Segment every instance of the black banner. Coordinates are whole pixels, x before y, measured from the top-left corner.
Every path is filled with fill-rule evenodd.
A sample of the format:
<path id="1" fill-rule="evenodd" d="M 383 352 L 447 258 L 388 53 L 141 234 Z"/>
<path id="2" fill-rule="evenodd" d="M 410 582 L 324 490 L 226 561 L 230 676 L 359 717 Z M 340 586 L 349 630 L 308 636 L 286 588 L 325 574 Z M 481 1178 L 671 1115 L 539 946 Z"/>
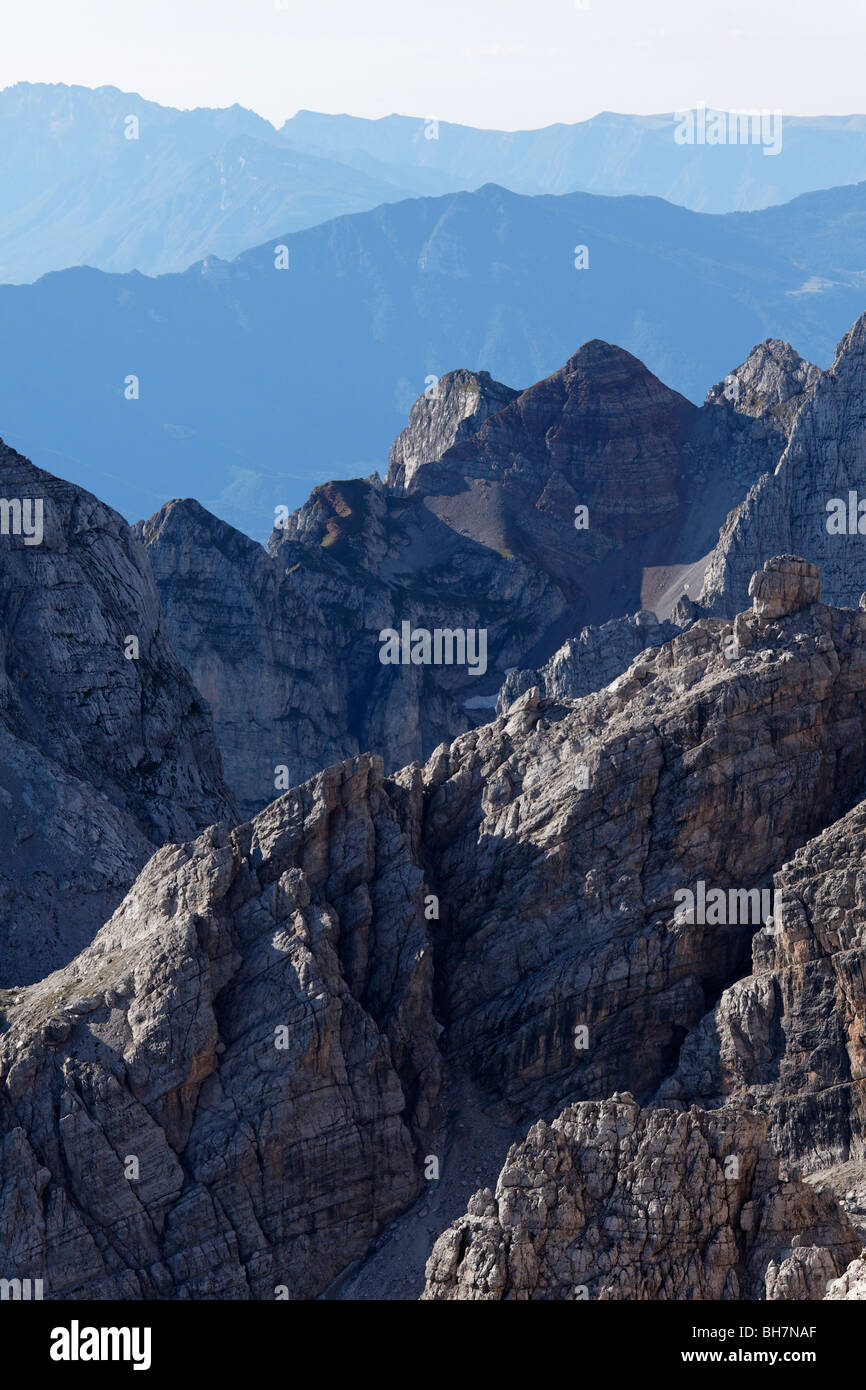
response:
<path id="1" fill-rule="evenodd" d="M 504 1309 L 438 1309 L 426 1303 L 240 1302 L 34 1302 L 0 1301 L 0 1336 L 7 1351 L 26 1347 L 29 1367 L 61 1384 L 71 1376 L 89 1380 L 105 1371 L 115 1377 L 197 1372 L 220 1377 L 266 1375 L 282 1363 L 286 1383 L 297 1380 L 303 1355 L 318 1343 L 328 1374 L 380 1371 L 390 1379 L 400 1372 L 400 1331 L 415 1337 L 428 1376 L 441 1355 L 444 1375 L 454 1376 L 452 1332 L 460 1337 L 461 1348 L 480 1358 L 501 1354 L 516 1337 L 524 1353 L 532 1353 L 531 1337 L 544 1366 L 555 1350 L 578 1349 L 608 1358 L 611 1374 L 669 1375 L 677 1370 L 696 1381 L 713 1368 L 761 1367 L 774 1373 L 807 1369 L 825 1379 L 851 1365 L 853 1350 L 862 1337 L 862 1317 L 851 1302 L 815 1303 L 659 1303 L 589 1302 L 528 1306 L 511 1303 L 507 1322 L 500 1322 Z M 391 1343 L 394 1357 L 384 1370 L 382 1358 Z M 586 1379 L 586 1363 L 578 1378 Z"/>

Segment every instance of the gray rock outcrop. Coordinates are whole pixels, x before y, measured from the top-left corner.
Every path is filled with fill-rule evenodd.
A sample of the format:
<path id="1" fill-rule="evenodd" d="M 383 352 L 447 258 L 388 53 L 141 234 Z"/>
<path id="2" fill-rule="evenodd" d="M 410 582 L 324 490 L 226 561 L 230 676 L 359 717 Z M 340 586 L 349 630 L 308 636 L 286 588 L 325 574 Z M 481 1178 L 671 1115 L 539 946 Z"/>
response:
<path id="1" fill-rule="evenodd" d="M 707 393 L 707 403 L 727 401 L 735 412 L 765 423 L 766 427 L 777 431 L 781 437 L 787 437 L 803 404 L 814 395 L 823 374 L 820 368 L 802 359 L 789 344 L 777 339 L 768 339 L 753 348 L 746 360 Z"/>
<path id="2" fill-rule="evenodd" d="M 529 689 L 537 687 L 543 697 L 554 699 L 576 699 L 601 689 L 623 673 L 635 658 L 648 647 L 662 645 L 678 634 L 681 628 L 674 622 L 659 622 L 654 612 L 642 611 L 631 616 L 615 619 L 603 625 L 584 627 L 576 638 L 569 638 L 540 669 L 518 670 L 508 674 L 498 696 L 497 713 L 506 713 L 512 704 Z"/>
<path id="3" fill-rule="evenodd" d="M 839 1300 L 866 1300 L 866 1253 L 863 1256 L 853 1261 L 845 1273 L 829 1285 L 825 1297 L 828 1301 Z"/>
<path id="4" fill-rule="evenodd" d="M 121 518 L 87 493 L 40 470 L 0 442 L 0 496 L 11 506 L 27 499 L 42 506 L 43 537 L 37 545 L 14 531 L 14 510 L 0 538 L 0 864 L 0 988 L 28 983 L 71 959 L 113 911 L 138 872 L 160 844 L 192 835 L 214 820 L 237 817 L 236 806 L 223 778 L 210 712 L 171 648 L 148 558 Z"/>
<path id="5" fill-rule="evenodd" d="M 772 557 L 766 561 L 761 571 L 755 573 L 750 581 L 748 591 L 753 600 L 753 610 L 758 617 L 770 620 L 781 618 L 819 601 L 821 596 L 821 581 L 819 568 L 796 556 L 783 555 Z"/>
<path id="6" fill-rule="evenodd" d="M 629 1094 L 568 1107 L 550 1125 L 540 1120 L 509 1153 L 494 1190 L 484 1189 L 472 1196 L 466 1213 L 438 1238 L 428 1263 L 424 1300 L 799 1300 L 823 1298 L 829 1282 L 841 1276 L 860 1249 L 855 1231 L 830 1195 L 816 1192 L 799 1178 L 780 1176 L 778 1161 L 766 1143 L 766 1120 L 737 1107 L 715 1112 L 642 1111 Z"/>
<path id="7" fill-rule="evenodd" d="M 346 1264 L 365 1252 L 381 1223 L 411 1202 L 424 1183 L 423 1138 L 439 1086 L 438 1029 L 431 1012 L 432 956 L 424 928 L 423 885 L 382 788 L 381 767 L 367 757 L 322 774 L 234 832 L 217 825 L 191 843 L 163 848 L 152 859 L 112 918 L 71 965 L 5 1001 L 0 1050 L 0 1238 L 6 1270 L 44 1279 L 46 1298 L 307 1298 L 317 1295 Z"/>

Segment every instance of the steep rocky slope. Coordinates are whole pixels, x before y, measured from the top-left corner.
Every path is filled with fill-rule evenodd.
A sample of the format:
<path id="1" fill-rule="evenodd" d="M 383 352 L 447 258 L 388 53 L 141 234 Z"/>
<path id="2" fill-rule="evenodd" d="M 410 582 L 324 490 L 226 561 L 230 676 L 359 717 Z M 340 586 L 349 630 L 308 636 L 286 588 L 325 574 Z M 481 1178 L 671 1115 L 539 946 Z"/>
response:
<path id="1" fill-rule="evenodd" d="M 337 679 L 336 660 L 344 628 L 354 631 L 360 624 L 359 598 L 353 598 L 350 577 L 314 554 L 303 570 L 278 566 L 256 542 L 218 520 L 193 500 L 169 504 L 148 522 L 134 528 L 146 545 L 175 649 L 213 712 L 226 774 L 244 815 L 252 815 L 277 796 L 278 768 L 288 768 L 283 789 L 360 750 L 349 707 L 349 687 Z M 388 620 L 387 595 L 382 596 L 372 622 Z"/>
<path id="2" fill-rule="evenodd" d="M 389 497 L 378 482 L 331 484 L 317 491 L 295 528 L 304 527 L 305 540 L 295 540 L 296 530 L 274 534 L 271 556 L 192 502 L 170 504 L 137 530 L 148 547 L 174 647 L 212 707 L 228 778 L 246 814 L 253 815 L 283 789 L 309 777 L 324 764 L 371 749 L 383 754 L 389 770 L 428 754 L 442 739 L 473 726 L 491 710 L 505 668 L 515 662 L 525 635 L 513 616 L 540 630 L 562 601 L 550 582 L 521 560 L 506 561 L 440 526 L 408 501 Z M 402 635 L 402 624 L 429 631 L 439 628 L 486 634 L 483 666 L 419 664 L 382 665 L 380 633 L 389 629 Z"/>
<path id="3" fill-rule="evenodd" d="M 421 876 L 406 852 L 375 765 L 363 758 L 322 775 L 235 832 L 214 826 L 193 843 L 164 848 L 152 859 L 117 912 L 72 965 L 26 990 L 8 1009 L 0 1042 L 0 1241 L 8 1267 L 45 1279 L 47 1298 L 274 1298 L 279 1286 L 293 1299 L 313 1296 L 368 1245 L 379 1223 L 413 1200 L 423 1182 L 423 1135 L 438 1088 L 437 1028 L 431 1010 L 432 959 L 423 927 Z"/>
<path id="4" fill-rule="evenodd" d="M 21 1277 L 45 1277 L 51 1296 L 258 1297 L 315 1297 L 365 1258 L 383 1227 L 425 1196 L 439 1161 L 495 1154 L 501 1136 L 581 1100 L 562 1126 L 626 1109 L 622 1140 L 635 1162 L 618 1196 L 596 1195 L 599 1222 L 618 1218 L 622 1273 L 598 1284 L 593 1297 L 665 1288 L 669 1296 L 818 1297 L 860 1248 L 834 1197 L 777 1177 L 764 1142 L 773 1118 L 721 1113 L 640 1117 L 632 1101 L 605 1102 L 620 1088 L 648 1101 L 675 1067 L 683 1040 L 729 983 L 745 972 L 750 939 L 767 915 L 723 922 L 676 910 L 683 889 L 760 889 L 812 834 L 850 812 L 866 791 L 866 616 L 816 602 L 817 575 L 803 560 L 779 556 L 756 580 L 754 608 L 732 624 L 711 617 L 638 660 L 610 688 L 574 701 L 543 701 L 528 691 L 508 713 L 387 779 L 380 760 L 360 756 L 316 776 L 234 831 L 214 826 L 193 843 L 161 849 L 93 943 L 61 972 L 3 999 L 0 1045 L 0 1232 Z M 669 1283 L 639 1261 L 646 1157 L 673 1135 L 683 1160 L 662 1190 L 682 1217 L 694 1171 L 720 1194 L 718 1167 L 737 1131 L 742 1178 L 728 1216 L 714 1201 L 692 1243 L 674 1243 Z M 535 1236 L 515 1236 L 522 1294 L 562 1297 L 563 1280 L 589 1285 L 569 1223 L 585 1195 L 581 1173 L 604 1166 L 588 1137 L 585 1158 L 562 1160 L 560 1192 L 537 1209 L 539 1235 L 556 1268 L 530 1271 Z M 462 1235 L 437 1251 L 432 1279 L 450 1297 Z M 485 1197 L 480 1250 L 510 1243 Z M 450 1190 L 443 1225 L 464 1209 L 467 1171 Z M 412 1221 L 394 1229 L 394 1260 L 405 1238 L 419 1255 Z M 718 1268 L 698 1276 L 696 1261 L 718 1251 Z M 463 1272 L 472 1284 L 487 1258 L 472 1256 Z M 543 1127 L 529 1145 L 560 1144 Z M 771 593 L 788 611 L 766 616 Z"/>
<path id="5" fill-rule="evenodd" d="M 793 600 L 790 612 L 775 620 L 743 613 L 733 629 L 721 619 L 703 619 L 662 648 L 647 651 L 606 690 L 574 702 L 541 701 L 530 691 L 502 718 L 438 751 L 423 770 L 402 772 L 398 780 L 420 801 L 422 863 L 443 907 L 437 993 L 452 1054 L 513 1105 L 536 1104 L 570 1093 L 602 1097 L 620 1085 L 642 1094 L 665 1069 L 704 999 L 739 968 L 756 924 L 674 920 L 674 893 L 702 881 L 724 889 L 769 886 L 769 876 L 807 837 L 843 814 L 864 795 L 866 616 Z M 575 1052 L 575 1027 L 589 1028 L 589 1048 Z"/>
<path id="6" fill-rule="evenodd" d="M 862 803 L 803 847 L 774 876 L 779 908 L 771 925 L 756 933 L 752 951 L 752 973 L 730 987 L 684 1044 L 675 1076 L 662 1087 L 662 1099 L 685 1097 L 707 1105 L 743 1102 L 768 1112 L 773 1148 L 788 1161 L 814 1173 L 866 1156 L 866 805 Z"/>
<path id="7" fill-rule="evenodd" d="M 508 674 L 499 693 L 496 710 L 503 714 L 526 691 L 536 686 L 544 697 L 558 699 L 576 699 L 599 690 L 620 675 L 646 647 L 660 646 L 678 634 L 679 628 L 675 622 L 660 622 L 653 611 L 641 611 L 630 616 L 612 620 L 599 626 L 588 625 L 574 638 L 568 638 L 541 668 L 516 670 Z M 686 625 L 684 609 L 682 626 Z"/>
<path id="8" fill-rule="evenodd" d="M 224 781 L 209 711 L 171 648 L 148 560 L 122 519 L 87 493 L 40 470 L 0 442 L 0 490 L 4 509 L 0 551 L 0 903 L 0 987 L 25 983 L 66 962 L 94 935 L 158 845 L 195 833 L 210 822 L 238 814 Z M 21 504 L 32 535 L 15 534 L 16 505 Z M 41 542 L 35 524 L 41 507 Z"/>

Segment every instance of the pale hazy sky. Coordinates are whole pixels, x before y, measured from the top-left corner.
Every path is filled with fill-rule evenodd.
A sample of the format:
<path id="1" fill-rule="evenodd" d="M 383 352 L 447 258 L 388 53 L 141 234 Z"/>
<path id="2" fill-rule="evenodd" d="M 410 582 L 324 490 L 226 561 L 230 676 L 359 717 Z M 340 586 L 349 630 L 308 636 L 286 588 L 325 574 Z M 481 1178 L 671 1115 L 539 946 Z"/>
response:
<path id="1" fill-rule="evenodd" d="M 565 0 L 248 0 L 0 0 L 0 87 L 19 81 L 113 85 L 177 107 L 243 104 L 279 124 L 299 108 L 375 116 L 397 112 L 490 127 L 521 128 L 583 119 L 603 109 L 643 113 L 689 107 L 700 101 L 728 109 L 779 109 L 787 115 L 862 112 L 866 106 L 866 0 Z"/>

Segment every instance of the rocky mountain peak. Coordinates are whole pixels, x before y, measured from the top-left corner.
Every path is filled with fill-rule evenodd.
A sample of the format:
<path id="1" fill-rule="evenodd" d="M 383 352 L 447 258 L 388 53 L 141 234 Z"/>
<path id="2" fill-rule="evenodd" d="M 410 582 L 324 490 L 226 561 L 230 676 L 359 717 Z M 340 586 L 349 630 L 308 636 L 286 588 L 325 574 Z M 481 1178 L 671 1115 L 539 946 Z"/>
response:
<path id="1" fill-rule="evenodd" d="M 596 338 L 585 342 L 571 355 L 555 375 L 560 375 L 567 379 L 589 375 L 595 372 L 608 375 L 613 378 L 620 376 L 625 378 L 654 377 L 643 363 L 631 353 L 616 344 Z"/>
<path id="2" fill-rule="evenodd" d="M 755 418 L 771 415 L 789 427 L 804 401 L 813 394 L 823 374 L 820 368 L 806 361 L 787 343 L 778 339 L 767 339 L 755 347 L 741 365 L 733 369 L 723 381 L 711 388 L 706 397 L 707 405 L 727 400 L 736 412 Z"/>
<path id="3" fill-rule="evenodd" d="M 486 418 L 514 400 L 519 392 L 494 380 L 488 372 L 459 369 L 447 373 L 433 382 L 412 407 L 408 426 L 395 440 L 390 451 L 386 485 L 396 493 L 416 491 L 424 485 L 423 470 L 425 465 L 437 461 L 455 443 L 474 434 Z"/>
<path id="4" fill-rule="evenodd" d="M 696 407 L 662 384 L 640 361 L 621 349 L 596 339 L 582 346 L 559 371 L 528 388 L 482 422 L 472 435 L 454 443 L 438 461 L 424 468 L 423 483 L 427 496 L 485 491 L 488 513 L 502 511 L 501 543 L 511 549 L 516 539 L 553 570 L 574 573 L 587 551 L 597 560 L 608 548 L 670 523 L 680 506 L 684 468 L 683 449 L 699 413 Z M 577 506 L 589 508 L 589 523 L 577 550 L 572 527 Z M 468 498 L 463 507 L 471 518 L 472 502 Z"/>
<path id="5" fill-rule="evenodd" d="M 375 747 L 390 771 L 429 754 L 438 743 L 488 718 L 507 672 L 506 706 L 528 685 L 571 697 L 599 688 L 619 674 L 645 645 L 659 645 L 698 615 L 690 605 L 723 521 L 759 477 L 775 466 L 788 438 L 771 415 L 754 419 L 717 402 L 699 409 L 665 386 L 631 353 L 597 338 L 582 345 L 557 372 L 519 393 L 486 374 L 462 369 L 447 373 L 413 406 L 409 424 L 395 444 L 387 478 L 334 479 L 315 488 L 302 508 L 278 518 L 265 555 L 255 544 L 190 502 L 170 504 L 137 531 L 148 546 L 175 647 L 215 712 L 224 759 L 246 815 L 259 810 L 279 787 L 302 780 L 325 763 Z M 404 620 L 421 630 L 460 629 L 487 633 L 487 668 L 482 676 L 454 666 L 388 667 L 379 662 L 378 633 L 401 630 Z M 665 621 L 649 631 L 652 612 Z"/>
<path id="6" fill-rule="evenodd" d="M 297 544 L 307 547 L 316 547 L 328 552 L 330 557 L 366 568 L 374 568 L 386 549 L 383 527 L 386 510 L 386 502 L 381 482 L 375 483 L 369 480 L 350 479 L 330 481 L 315 488 L 303 506 L 276 523 L 268 543 L 269 554 L 277 556 L 285 546 L 290 549 Z"/>
<path id="7" fill-rule="evenodd" d="M 840 364 L 844 363 L 846 368 L 859 371 L 866 360 L 866 313 L 862 313 L 841 340 L 837 348 L 836 357 L 832 370 L 838 375 Z"/>
<path id="8" fill-rule="evenodd" d="M 696 408 L 677 392 L 666 386 L 634 355 L 622 348 L 599 339 L 593 339 L 583 344 L 557 372 L 522 393 L 520 404 L 525 415 L 537 405 L 559 407 L 565 415 L 577 413 L 609 419 L 611 427 L 634 426 L 645 411 L 663 409 L 669 411 L 672 416 L 686 420 L 696 413 Z"/>

